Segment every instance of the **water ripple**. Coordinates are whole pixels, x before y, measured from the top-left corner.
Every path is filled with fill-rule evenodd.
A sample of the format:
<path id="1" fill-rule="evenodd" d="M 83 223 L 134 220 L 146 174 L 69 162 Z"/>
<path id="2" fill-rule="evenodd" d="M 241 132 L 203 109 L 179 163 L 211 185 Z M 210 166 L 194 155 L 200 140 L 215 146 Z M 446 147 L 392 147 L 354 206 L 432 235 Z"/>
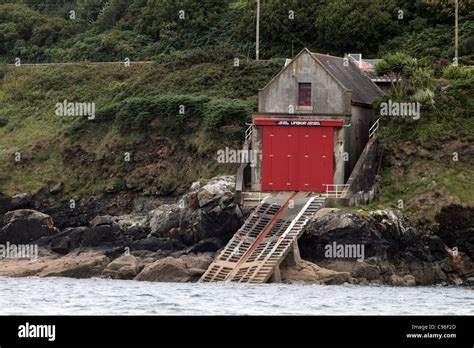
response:
<path id="1" fill-rule="evenodd" d="M 455 287 L 419 287 L 407 288 L 380 286 L 364 286 L 346 285 L 334 286 L 294 284 L 266 284 L 262 285 L 229 283 L 201 284 L 177 283 L 159 283 L 97 279 L 41 278 L 36 277 L 24 278 L 0 277 L 0 315 L 208 315 L 474 315 L 474 293 L 471 289 Z"/>

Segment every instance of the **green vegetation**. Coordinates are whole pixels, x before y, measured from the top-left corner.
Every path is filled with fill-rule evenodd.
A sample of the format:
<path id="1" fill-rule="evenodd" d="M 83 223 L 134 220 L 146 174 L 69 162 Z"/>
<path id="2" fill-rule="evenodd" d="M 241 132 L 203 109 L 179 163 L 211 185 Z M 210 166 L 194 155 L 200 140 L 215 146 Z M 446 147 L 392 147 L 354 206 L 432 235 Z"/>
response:
<path id="1" fill-rule="evenodd" d="M 379 102 L 389 101 L 419 102 L 421 106 L 420 118 L 393 116 L 383 117 L 381 122 L 380 137 L 388 153 L 382 178 L 383 183 L 380 204 L 397 207 L 401 207 L 414 218 L 428 221 L 432 220 L 441 207 L 453 203 L 474 206 L 474 168 L 472 144 L 474 140 L 474 72 L 472 68 L 452 65 L 441 69 L 437 69 L 425 64 L 418 64 L 406 55 L 397 53 L 390 54 L 376 67 L 376 71 L 402 79 L 395 88 Z"/>
<path id="2" fill-rule="evenodd" d="M 383 183 L 380 199 L 368 207 L 397 206 L 402 199 L 405 210 L 417 217 L 431 217 L 440 204 L 474 204 L 472 156 L 474 99 L 473 68 L 451 66 L 454 53 L 454 9 L 452 0 L 262 0 L 260 41 L 262 62 L 255 62 L 255 0 L 49 0 L 7 0 L 0 3 L 0 62 L 12 64 L 19 57 L 22 63 L 59 62 L 84 62 L 76 65 L 31 68 L 0 65 L 0 189 L 3 193 L 38 192 L 59 181 L 65 184 L 64 192 L 53 199 L 99 194 L 106 190 L 144 192 L 161 195 L 179 194 L 194 180 L 204 181 L 214 175 L 235 172 L 235 165 L 222 165 L 215 162 L 215 151 L 226 146 L 240 148 L 245 123 L 256 108 L 256 94 L 283 65 L 285 58 L 292 56 L 305 46 L 315 51 L 337 55 L 360 52 L 367 58 L 385 57 L 376 70 L 400 80 L 391 93 L 381 100 L 421 102 L 421 119 L 395 117 L 382 119 L 379 135 L 385 147 Z M 460 65 L 474 65 L 474 1 L 460 1 Z M 55 103 L 64 102 L 94 102 L 96 107 L 96 118 L 56 116 Z M 112 65 L 88 65 L 87 61 L 123 61 L 127 58 L 133 61 L 150 60 L 152 64 Z M 453 161 L 453 152 L 459 152 L 459 161 Z M 13 161 L 19 152 L 22 161 Z M 128 153 L 131 161 L 123 160 Z"/>
<path id="3" fill-rule="evenodd" d="M 283 59 L 257 63 L 241 59 L 239 67 L 234 67 L 233 54 L 225 49 L 207 50 L 198 48 L 179 53 L 182 60 L 176 59 L 176 54 L 167 56 L 162 63 L 134 65 L 127 67 L 123 65 L 103 66 L 77 65 L 60 67 L 8 68 L 0 88 L 0 167 L 0 184 L 2 192 L 11 194 L 22 191 L 34 193 L 52 183 L 61 181 L 65 183 L 65 191 L 70 195 L 98 194 L 109 187 L 119 190 L 130 188 L 140 190 L 154 185 L 162 195 L 179 193 L 193 181 L 205 179 L 217 174 L 234 173 L 237 166 L 216 164 L 216 151 L 227 146 L 237 149 L 241 147 L 244 127 L 256 105 L 255 96 L 257 87 L 264 85 L 283 66 Z M 95 102 L 96 116 L 91 120 L 83 116 L 56 116 L 55 105 L 64 101 Z M 22 161 L 17 163 L 14 159 L 16 151 L 21 153 Z M 124 161 L 125 152 L 130 153 L 131 162 Z M 214 54 L 220 58 L 208 60 Z"/>
<path id="4" fill-rule="evenodd" d="M 200 47 L 232 47 L 234 54 L 253 57 L 255 50 L 255 0 L 80 0 L 49 0 L 45 1 L 27 0 L 4 0 L 0 6 L 0 60 L 11 62 L 17 56 L 24 62 L 76 61 L 80 60 L 99 61 L 123 60 L 127 57 L 133 60 L 155 60 L 159 55 Z M 400 50 L 417 57 L 426 57 L 434 61 L 442 59 L 452 59 L 454 38 L 454 9 L 452 0 L 317 0 L 266 0 L 261 6 L 261 54 L 263 58 L 290 57 L 305 46 L 321 52 L 339 55 L 350 52 L 360 52 L 369 58 Z M 460 1 L 460 63 L 474 64 L 474 1 Z"/>

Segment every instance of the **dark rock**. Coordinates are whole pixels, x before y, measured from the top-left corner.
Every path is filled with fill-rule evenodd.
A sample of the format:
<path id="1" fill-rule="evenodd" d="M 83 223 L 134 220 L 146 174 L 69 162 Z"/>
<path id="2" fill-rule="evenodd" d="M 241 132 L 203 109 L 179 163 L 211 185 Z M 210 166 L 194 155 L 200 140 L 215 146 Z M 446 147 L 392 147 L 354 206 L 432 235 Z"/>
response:
<path id="1" fill-rule="evenodd" d="M 151 237 L 146 239 L 136 241 L 131 244 L 131 251 L 140 250 L 146 250 L 150 251 L 167 250 L 172 251 L 176 250 L 174 241 L 167 238 L 155 238 Z"/>
<path id="2" fill-rule="evenodd" d="M 104 225 L 100 225 L 92 228 L 84 227 L 76 227 L 68 228 L 51 238 L 50 247 L 52 251 L 62 254 L 64 254 L 78 248 L 103 247 L 103 248 L 122 247 L 128 245 L 128 240 L 117 226 Z"/>
<path id="3" fill-rule="evenodd" d="M 70 227 L 79 227 L 88 225 L 93 218 L 104 209 L 98 202 L 92 202 L 83 204 L 78 200 L 74 202 L 74 208 L 71 208 L 71 201 L 66 201 L 61 204 L 43 209 L 44 212 L 53 217 L 58 228 L 63 229 Z"/>
<path id="4" fill-rule="evenodd" d="M 26 192 L 21 194 L 14 195 L 11 199 L 11 202 L 13 209 L 23 209 L 32 207 L 32 201 L 30 196 Z"/>
<path id="5" fill-rule="evenodd" d="M 126 255 L 115 259 L 110 263 L 107 266 L 103 273 L 105 276 L 110 277 L 114 279 L 133 279 L 139 272 L 140 267 L 137 258 L 132 255 Z"/>
<path id="6" fill-rule="evenodd" d="M 244 220 L 244 216 L 239 206 L 234 203 L 226 197 L 222 197 L 211 209 L 199 209 L 182 216 L 180 226 L 181 230 L 188 231 L 186 235 L 190 237 L 190 244 L 195 243 L 208 238 L 216 237 L 220 239 L 224 242 L 227 242 L 240 227 Z M 213 206 L 208 204 L 206 208 Z"/>
<path id="7" fill-rule="evenodd" d="M 0 194 L 0 214 L 3 214 L 11 210 L 13 210 L 13 206 L 11 197 L 3 196 L 5 195 Z"/>
<path id="8" fill-rule="evenodd" d="M 68 254 L 73 248 L 72 247 L 72 243 L 69 236 L 64 236 L 63 238 L 59 238 L 51 242 L 50 247 L 53 252 L 64 255 Z"/>
<path id="9" fill-rule="evenodd" d="M 187 249 L 187 253 L 194 253 L 215 252 L 221 248 L 222 248 L 223 244 L 223 242 L 218 238 L 212 237 L 214 238 L 210 238 L 203 240 L 199 241 L 198 243 L 191 247 Z"/>
<path id="10" fill-rule="evenodd" d="M 82 246 L 82 241 L 83 235 L 89 232 L 89 227 L 72 227 L 64 230 L 51 238 L 50 246 L 51 250 L 60 254 L 66 254 L 73 250 Z"/>
<path id="11" fill-rule="evenodd" d="M 82 241 L 81 245 L 85 247 L 93 247 L 105 244 L 117 244 L 120 238 L 115 238 L 120 236 L 120 229 L 116 226 L 104 225 L 100 225 L 86 230 L 82 235 Z"/>
<path id="12" fill-rule="evenodd" d="M 305 259 L 319 261 L 327 261 L 325 254 L 325 246 L 334 243 L 341 245 L 360 245 L 364 247 L 365 259 L 373 257 L 383 260 L 387 259 L 395 261 L 402 259 L 423 260 L 431 260 L 430 254 L 424 248 L 422 239 L 414 233 L 401 213 L 394 209 L 379 210 L 371 212 L 368 217 L 350 211 L 334 209 L 329 209 L 330 212 L 325 215 L 312 219 L 305 228 L 305 232 L 299 243 L 302 256 Z"/>
<path id="13" fill-rule="evenodd" d="M 325 245 L 331 245 L 334 243 L 343 245 L 348 244 L 363 245 L 365 250 L 365 258 L 376 256 L 383 259 L 387 257 L 387 252 L 390 247 L 389 243 L 383 238 L 381 234 L 370 222 L 368 218 L 355 213 L 342 210 L 333 210 L 334 212 L 311 220 L 306 227 L 304 233 L 299 242 L 300 249 L 302 258 L 312 261 L 327 261 L 325 254 Z"/>
<path id="14" fill-rule="evenodd" d="M 432 235 L 427 235 L 423 240 L 429 251 L 433 258 L 433 260 L 438 260 L 436 261 L 442 260 L 450 256 L 449 255 L 449 254 L 447 250 L 446 251 L 446 246 L 442 239 L 438 236 Z"/>
<path id="15" fill-rule="evenodd" d="M 150 213 L 150 237 L 170 238 L 178 240 L 187 245 L 192 245 L 206 239 L 213 238 L 219 238 L 225 244 L 240 227 L 245 219 L 245 216 L 238 205 L 234 204 L 234 196 L 233 189 L 235 185 L 235 179 L 232 177 L 225 176 L 211 179 L 208 183 L 198 191 L 192 192 L 187 194 L 181 198 L 180 202 L 161 206 Z"/>
<path id="16" fill-rule="evenodd" d="M 438 224 L 436 234 L 440 236 L 444 243 L 451 249 L 455 247 L 460 251 L 466 253 L 470 258 L 474 260 L 474 207 L 465 207 L 457 205 L 451 205 L 442 209 L 436 217 L 436 220 Z"/>
<path id="17" fill-rule="evenodd" d="M 59 232 L 54 226 L 52 218 L 48 215 L 33 210 L 23 209 L 8 212 L 5 216 L 7 223 L 0 231 L 0 243 L 5 243 L 8 241 L 13 244 L 25 244 L 39 239 L 45 236 L 51 236 Z"/>
<path id="18" fill-rule="evenodd" d="M 138 226 L 133 226 L 129 228 L 126 232 L 127 234 L 130 238 L 131 239 L 135 241 L 145 239 L 149 232 L 142 227 L 137 225 Z"/>

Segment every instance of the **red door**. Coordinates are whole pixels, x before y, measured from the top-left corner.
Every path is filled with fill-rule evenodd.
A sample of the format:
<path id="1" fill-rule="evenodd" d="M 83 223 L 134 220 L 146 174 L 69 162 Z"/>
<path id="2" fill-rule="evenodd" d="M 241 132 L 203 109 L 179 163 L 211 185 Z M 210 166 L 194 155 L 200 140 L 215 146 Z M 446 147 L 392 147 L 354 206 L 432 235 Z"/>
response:
<path id="1" fill-rule="evenodd" d="M 263 126 L 262 181 L 262 190 L 301 191 L 312 191 L 321 192 L 326 190 L 325 184 L 333 184 L 333 127 L 289 126 Z"/>

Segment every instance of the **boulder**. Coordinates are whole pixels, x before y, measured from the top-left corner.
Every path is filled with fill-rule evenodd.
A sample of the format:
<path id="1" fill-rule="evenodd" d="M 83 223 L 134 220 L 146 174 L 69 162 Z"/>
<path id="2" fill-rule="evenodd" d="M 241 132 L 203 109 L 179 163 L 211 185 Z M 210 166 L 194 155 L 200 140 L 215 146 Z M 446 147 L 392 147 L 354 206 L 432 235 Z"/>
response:
<path id="1" fill-rule="evenodd" d="M 0 243 L 4 243 L 8 241 L 13 244 L 25 244 L 45 236 L 51 236 L 59 232 L 54 226 L 52 218 L 48 215 L 39 212 L 34 210 L 26 209 L 17 210 L 11 211 L 5 214 L 5 219 L 7 223 L 0 231 Z"/>
<path id="2" fill-rule="evenodd" d="M 235 180 L 235 176 L 219 176 L 210 179 L 201 189 L 208 192 L 213 195 L 222 195 L 228 192 L 235 192 L 235 186 L 236 182 Z"/>
<path id="3" fill-rule="evenodd" d="M 38 251 L 39 257 L 38 259 L 24 259 L 14 258 L 4 259 L 0 260 L 0 276 L 13 277 L 22 277 L 35 276 L 46 268 L 48 264 L 57 259 L 56 255 L 49 254 L 47 250 L 42 250 L 40 247 Z"/>
<path id="4" fill-rule="evenodd" d="M 30 207 L 32 203 L 30 195 L 26 193 L 22 193 L 20 194 L 14 195 L 11 199 L 11 203 L 14 209 L 21 209 L 25 208 Z"/>
<path id="5" fill-rule="evenodd" d="M 415 286 L 416 284 L 415 278 L 413 275 L 409 275 L 401 276 L 393 274 L 390 278 L 391 282 L 392 285 L 397 286 Z"/>
<path id="6" fill-rule="evenodd" d="M 350 211 L 336 209 L 332 209 L 332 212 L 323 216 L 313 218 L 306 226 L 305 231 L 299 243 L 302 258 L 315 262 L 324 261 L 328 261 L 325 252 L 325 246 L 334 244 L 341 245 L 351 244 L 354 245 L 364 245 L 364 250 L 365 258 L 378 255 L 378 257 L 385 258 L 390 245 L 387 241 L 383 239 L 381 234 L 370 222 L 368 218 Z"/>
<path id="7" fill-rule="evenodd" d="M 64 255 L 68 253 L 72 250 L 78 248 L 82 245 L 82 239 L 84 234 L 88 234 L 90 229 L 87 227 L 70 227 L 72 228 L 67 228 L 63 231 L 52 237 L 50 242 L 50 246 L 51 250 L 57 253 Z"/>
<path id="8" fill-rule="evenodd" d="M 226 195 L 213 203 L 206 206 L 205 209 L 201 208 L 186 214 L 181 217 L 181 222 L 180 227 L 182 231 L 186 231 L 185 235 L 190 237 L 188 243 L 193 244 L 205 239 L 212 238 L 220 238 L 225 244 L 241 226 L 245 218 L 239 206 L 233 202 L 232 196 Z"/>
<path id="9" fill-rule="evenodd" d="M 198 192 L 197 198 L 199 207 L 201 208 L 214 201 L 214 195 L 208 191 L 206 190 L 202 190 Z"/>
<path id="10" fill-rule="evenodd" d="M 210 264 L 212 263 L 213 259 L 209 254 L 188 254 L 186 255 L 182 255 L 179 259 L 183 261 L 188 269 L 196 269 L 207 270 Z"/>
<path id="11" fill-rule="evenodd" d="M 45 277 L 60 277 L 83 278 L 87 278 L 100 276 L 103 272 L 105 268 L 110 262 L 109 258 L 101 253 L 90 251 L 91 252 L 76 253 L 67 255 L 49 262 L 43 270 L 37 274 L 38 276 Z"/>
<path id="12" fill-rule="evenodd" d="M 281 280 L 284 282 L 291 283 L 299 282 L 308 283 L 325 284 L 332 285 L 352 282 L 352 278 L 348 272 L 339 272 L 319 267 L 315 264 L 304 260 L 302 260 L 297 262 L 294 266 L 284 267 L 280 269 Z"/>
<path id="13" fill-rule="evenodd" d="M 238 205 L 234 203 L 235 178 L 231 176 L 223 176 L 212 179 L 198 191 L 188 193 L 182 197 L 178 203 L 163 205 L 149 213 L 150 237 L 169 238 L 176 239 L 187 245 L 193 245 L 203 240 L 211 238 L 219 238 L 223 243 L 227 242 L 242 224 L 245 218 L 243 213 Z M 201 245 L 204 249 L 209 248 L 217 250 L 212 242 Z"/>
<path id="14" fill-rule="evenodd" d="M 449 253 L 447 249 L 446 245 L 440 237 L 436 235 L 432 235 L 431 234 L 424 236 L 423 241 L 426 246 L 429 250 L 430 255 L 431 255 L 433 260 L 439 261 L 449 257 Z"/>
<path id="15" fill-rule="evenodd" d="M 173 228 L 177 228 L 180 224 L 180 217 L 181 209 L 180 204 L 176 203 L 174 204 L 166 204 L 161 206 L 154 210 L 149 213 L 150 236 L 157 237 L 167 237 L 169 232 Z"/>
<path id="16" fill-rule="evenodd" d="M 325 246 L 334 243 L 338 245 L 358 245 L 364 247 L 364 259 L 373 258 L 396 261 L 403 259 L 410 260 L 432 260 L 430 253 L 426 249 L 421 237 L 415 234 L 402 214 L 396 209 L 375 210 L 367 216 L 348 210 L 332 209 L 332 212 L 323 216 L 313 218 L 305 228 L 305 232 L 299 243 L 302 257 L 311 261 L 331 261 L 325 255 Z"/>
<path id="17" fill-rule="evenodd" d="M 73 248 L 72 247 L 72 243 L 70 237 L 66 235 L 67 236 L 61 237 L 63 238 L 58 238 L 52 241 L 50 245 L 51 250 L 59 254 L 65 255 L 70 252 Z"/>
<path id="18" fill-rule="evenodd" d="M 117 258 L 107 265 L 106 269 L 104 270 L 103 275 L 115 279 L 133 279 L 139 272 L 140 268 L 140 264 L 138 260 L 135 256 L 131 255 L 124 255 L 118 258 Z"/>
<path id="19" fill-rule="evenodd" d="M 372 265 L 365 262 L 351 261 L 339 260 L 334 261 L 325 262 L 317 264 L 321 267 L 339 272 L 345 272 L 351 274 L 352 277 L 359 279 L 365 279 L 369 281 L 380 279 L 382 271 L 378 265 Z M 390 270 L 385 270 L 386 272 L 390 272 Z"/>
<path id="20" fill-rule="evenodd" d="M 135 280 L 143 281 L 164 282 L 187 282 L 191 280 L 194 274 L 188 270 L 184 261 L 176 258 L 168 257 L 163 259 L 156 261 L 150 265 L 146 266 L 135 278 Z"/>

